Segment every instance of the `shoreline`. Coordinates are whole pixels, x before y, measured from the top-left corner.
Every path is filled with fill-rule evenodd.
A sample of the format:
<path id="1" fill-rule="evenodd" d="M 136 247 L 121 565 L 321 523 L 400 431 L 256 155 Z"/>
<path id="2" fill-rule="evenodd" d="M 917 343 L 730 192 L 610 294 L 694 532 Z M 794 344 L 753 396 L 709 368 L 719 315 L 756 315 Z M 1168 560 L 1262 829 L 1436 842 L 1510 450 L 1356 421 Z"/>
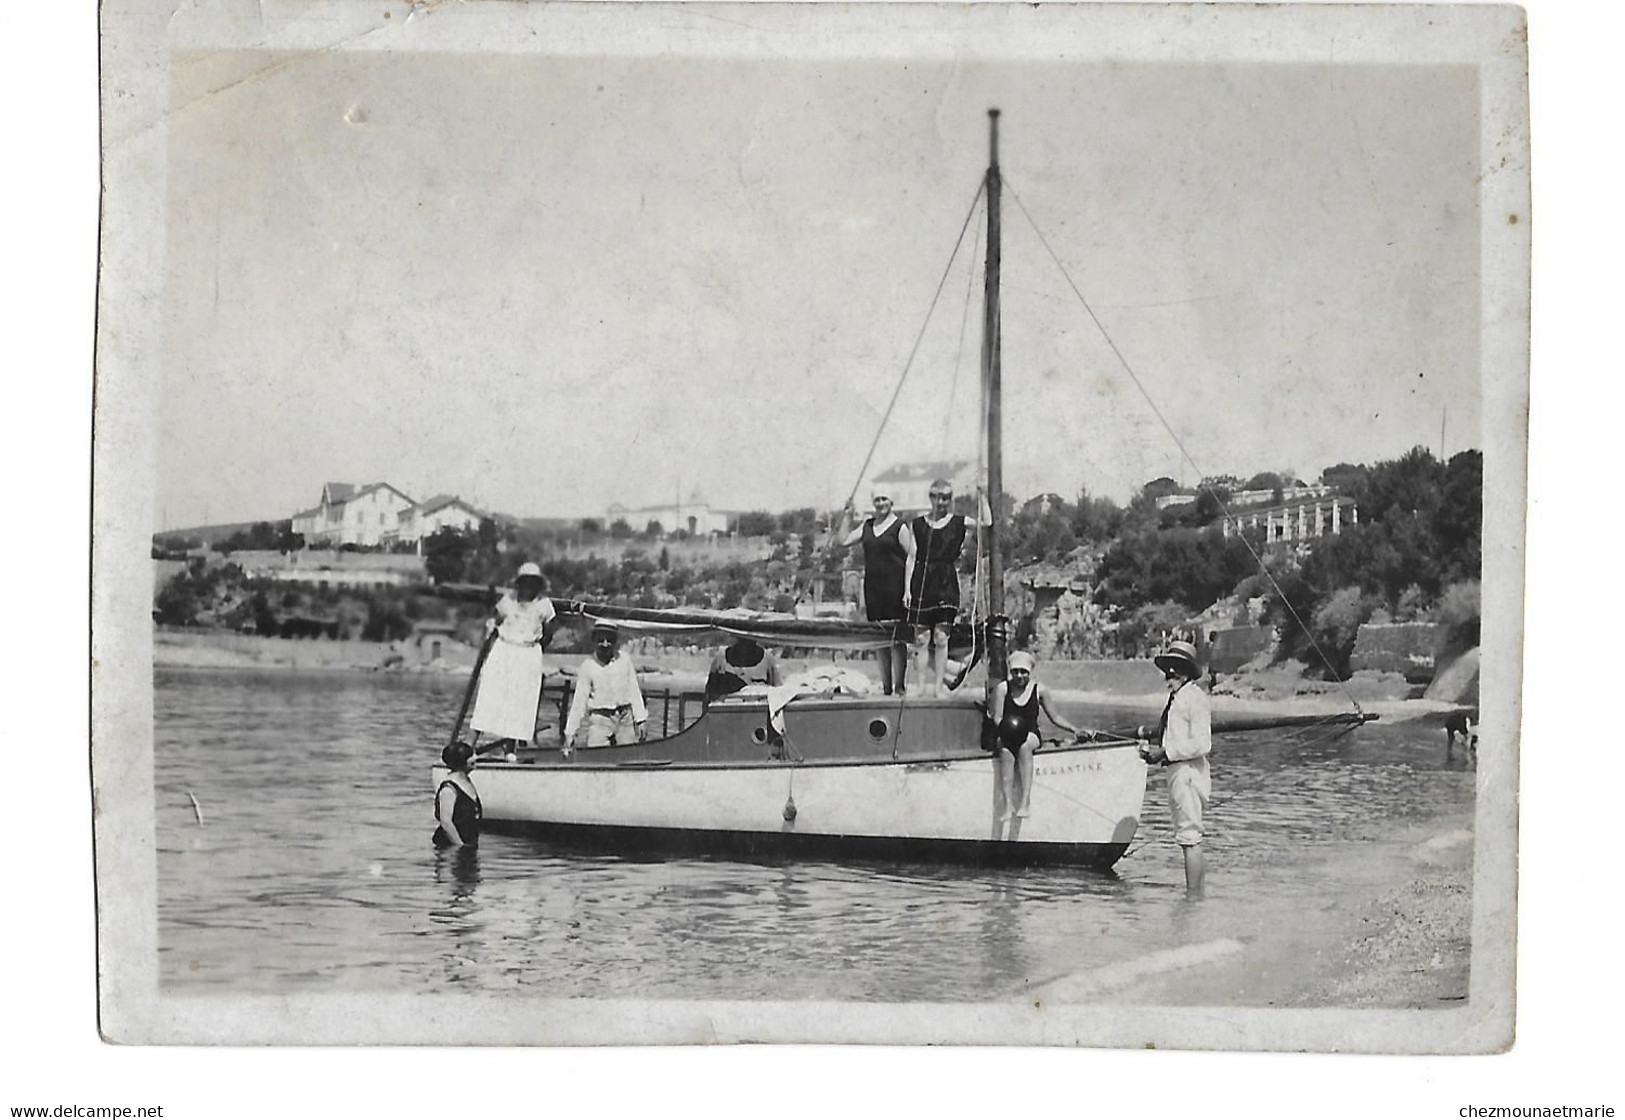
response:
<path id="1" fill-rule="evenodd" d="M 288 672 L 342 672 L 463 677 L 471 673 L 477 651 L 457 643 L 443 643 L 437 657 L 411 643 L 270 638 L 214 632 L 159 631 L 154 635 L 153 669 L 177 669 Z M 1051 695 L 1068 707 L 1109 707 L 1158 714 L 1166 697 L 1161 687 L 1138 672 L 1138 662 L 1039 662 L 1039 677 L 1064 683 L 1051 685 Z M 1234 695 L 1223 692 L 1210 696 L 1216 716 L 1322 715 L 1348 712 L 1352 693 L 1330 687 L 1294 695 Z M 662 655 L 635 655 L 646 689 L 667 692 L 703 689 L 706 657 L 674 653 Z M 1392 723 L 1439 716 L 1463 706 L 1435 700 L 1386 698 L 1379 696 L 1357 697 L 1362 709 Z M 549 654 L 550 677 L 585 654 Z M 1072 683 L 1092 675 L 1105 678 L 1108 687 L 1071 687 Z M 868 675 L 873 671 L 873 662 L 854 660 L 843 663 Z M 786 658 L 781 663 L 790 673 L 812 662 Z M 978 673 L 960 690 L 981 688 Z"/>
<path id="2" fill-rule="evenodd" d="M 1086 970 L 1019 991 L 1017 997 L 1052 1002 L 1114 1002 L 1142 1006 L 1241 1006 L 1265 1009 L 1449 1009 L 1464 1005 L 1470 994 L 1474 835 L 1472 814 L 1450 812 L 1406 830 L 1403 835 L 1377 845 L 1351 845 L 1313 860 L 1303 871 L 1356 888 L 1364 895 L 1354 902 L 1331 900 L 1307 906 L 1291 928 L 1247 928 L 1235 913 L 1223 913 L 1223 867 L 1209 866 L 1209 899 L 1189 904 L 1185 939 L 1150 951 L 1144 960 Z M 1316 974 L 1305 980 L 1298 966 L 1312 959 Z"/>

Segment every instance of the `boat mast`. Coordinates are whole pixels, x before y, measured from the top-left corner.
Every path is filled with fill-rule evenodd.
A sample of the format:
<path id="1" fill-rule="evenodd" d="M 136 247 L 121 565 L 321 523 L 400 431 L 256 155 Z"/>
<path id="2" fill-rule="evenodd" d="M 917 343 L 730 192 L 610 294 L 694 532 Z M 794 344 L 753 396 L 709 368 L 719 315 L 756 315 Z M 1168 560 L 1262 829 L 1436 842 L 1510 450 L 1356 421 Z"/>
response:
<path id="1" fill-rule="evenodd" d="M 984 287 L 984 313 L 981 367 L 987 429 L 988 500 L 991 522 L 987 532 L 989 567 L 988 681 L 993 682 L 1006 678 L 1006 625 L 1004 610 L 1003 566 L 999 538 L 1003 509 L 1000 333 L 1000 199 L 1002 182 L 998 164 L 998 108 L 989 109 L 990 131 L 990 158 L 985 180 L 988 210 L 987 247 Z"/>

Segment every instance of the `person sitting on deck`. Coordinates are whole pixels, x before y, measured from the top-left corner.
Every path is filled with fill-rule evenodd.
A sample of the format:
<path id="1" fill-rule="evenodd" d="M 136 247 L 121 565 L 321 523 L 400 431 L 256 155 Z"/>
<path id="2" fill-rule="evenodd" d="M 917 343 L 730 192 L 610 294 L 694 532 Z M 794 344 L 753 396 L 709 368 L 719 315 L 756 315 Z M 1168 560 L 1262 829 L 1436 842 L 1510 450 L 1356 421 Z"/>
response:
<path id="1" fill-rule="evenodd" d="M 1038 718 L 1040 710 L 1057 726 L 1083 741 L 1088 734 L 1057 714 L 1052 707 L 1050 695 L 1033 677 L 1034 659 L 1027 652 L 1016 652 L 1009 657 L 1008 680 L 997 683 L 991 696 L 988 710 L 995 736 L 995 771 L 993 839 L 1018 839 L 1021 821 L 1029 816 L 1035 753 L 1040 743 Z"/>
<path id="2" fill-rule="evenodd" d="M 705 687 L 705 700 L 706 704 L 755 684 L 777 686 L 782 684 L 777 659 L 748 637 L 742 637 L 716 654 L 711 664 Z"/>
<path id="3" fill-rule="evenodd" d="M 469 744 L 458 740 L 444 748 L 441 758 L 450 772 L 436 791 L 435 803 L 436 829 L 432 840 L 437 848 L 472 847 L 478 844 L 482 807 L 479 796 L 469 775 L 475 752 Z"/>
<path id="4" fill-rule="evenodd" d="M 595 652 L 578 667 L 570 710 L 563 733 L 565 758 L 571 757 L 577 735 L 585 724 L 588 748 L 642 741 L 646 734 L 647 709 L 630 655 L 619 649 L 619 627 L 613 622 L 600 620 L 591 628 Z"/>

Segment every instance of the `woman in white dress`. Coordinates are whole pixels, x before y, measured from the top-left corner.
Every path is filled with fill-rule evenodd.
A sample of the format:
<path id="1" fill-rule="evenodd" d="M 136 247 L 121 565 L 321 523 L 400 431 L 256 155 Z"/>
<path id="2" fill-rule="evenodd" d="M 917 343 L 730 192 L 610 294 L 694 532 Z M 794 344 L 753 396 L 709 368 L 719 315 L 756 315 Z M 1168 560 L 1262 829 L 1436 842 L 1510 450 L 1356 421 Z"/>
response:
<path id="1" fill-rule="evenodd" d="M 534 736 L 544 670 L 543 650 L 551 640 L 557 615 L 550 599 L 541 594 L 546 583 L 537 564 L 527 562 L 519 568 L 513 589 L 505 593 L 495 606 L 495 617 L 486 622 L 488 636 L 494 628 L 496 636 L 482 668 L 470 726 L 478 733 L 496 737 L 491 749 L 513 753 L 517 746 L 530 744 Z"/>

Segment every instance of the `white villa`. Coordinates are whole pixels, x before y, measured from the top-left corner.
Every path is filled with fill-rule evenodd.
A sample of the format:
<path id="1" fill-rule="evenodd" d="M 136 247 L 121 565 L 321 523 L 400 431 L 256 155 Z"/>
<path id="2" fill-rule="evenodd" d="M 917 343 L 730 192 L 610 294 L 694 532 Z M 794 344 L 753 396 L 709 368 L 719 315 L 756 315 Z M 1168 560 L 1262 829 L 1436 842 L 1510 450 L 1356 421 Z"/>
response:
<path id="1" fill-rule="evenodd" d="M 442 529 L 449 528 L 471 531 L 477 529 L 485 514 L 457 496 L 442 494 L 404 510 L 399 515 L 399 523 L 393 539 L 403 542 L 415 542 L 421 551 L 422 540 Z"/>
<path id="2" fill-rule="evenodd" d="M 377 482 L 361 486 L 331 481 L 323 487 L 320 505 L 292 515 L 292 530 L 303 535 L 309 547 L 388 546 L 401 542 L 421 544 L 421 540 L 442 528 L 475 529 L 487 515 L 456 495 L 442 494 L 420 503 L 386 482 Z"/>
<path id="3" fill-rule="evenodd" d="M 932 482 L 941 477 L 952 484 L 956 496 L 974 496 L 977 487 L 976 464 L 972 459 L 895 463 L 870 479 L 868 492 L 858 494 L 858 513 L 863 516 L 868 501 L 874 494 L 883 493 L 892 498 L 895 512 L 900 516 L 910 516 L 929 511 L 929 490 Z"/>
<path id="4" fill-rule="evenodd" d="M 330 482 L 323 486 L 320 505 L 292 515 L 292 530 L 304 535 L 308 546 L 337 547 L 344 545 L 378 546 L 396 538 L 401 513 L 416 504 L 413 499 L 388 483 L 377 482 L 360 486 L 348 483 Z"/>
<path id="5" fill-rule="evenodd" d="M 705 536 L 728 532 L 730 516 L 729 511 L 713 509 L 696 488 L 687 500 L 650 506 L 630 507 L 617 503 L 607 508 L 603 516 L 603 524 L 606 529 L 619 520 L 624 521 L 636 533 L 643 533 L 650 522 L 658 522 L 664 536 L 683 530 L 691 536 Z"/>

